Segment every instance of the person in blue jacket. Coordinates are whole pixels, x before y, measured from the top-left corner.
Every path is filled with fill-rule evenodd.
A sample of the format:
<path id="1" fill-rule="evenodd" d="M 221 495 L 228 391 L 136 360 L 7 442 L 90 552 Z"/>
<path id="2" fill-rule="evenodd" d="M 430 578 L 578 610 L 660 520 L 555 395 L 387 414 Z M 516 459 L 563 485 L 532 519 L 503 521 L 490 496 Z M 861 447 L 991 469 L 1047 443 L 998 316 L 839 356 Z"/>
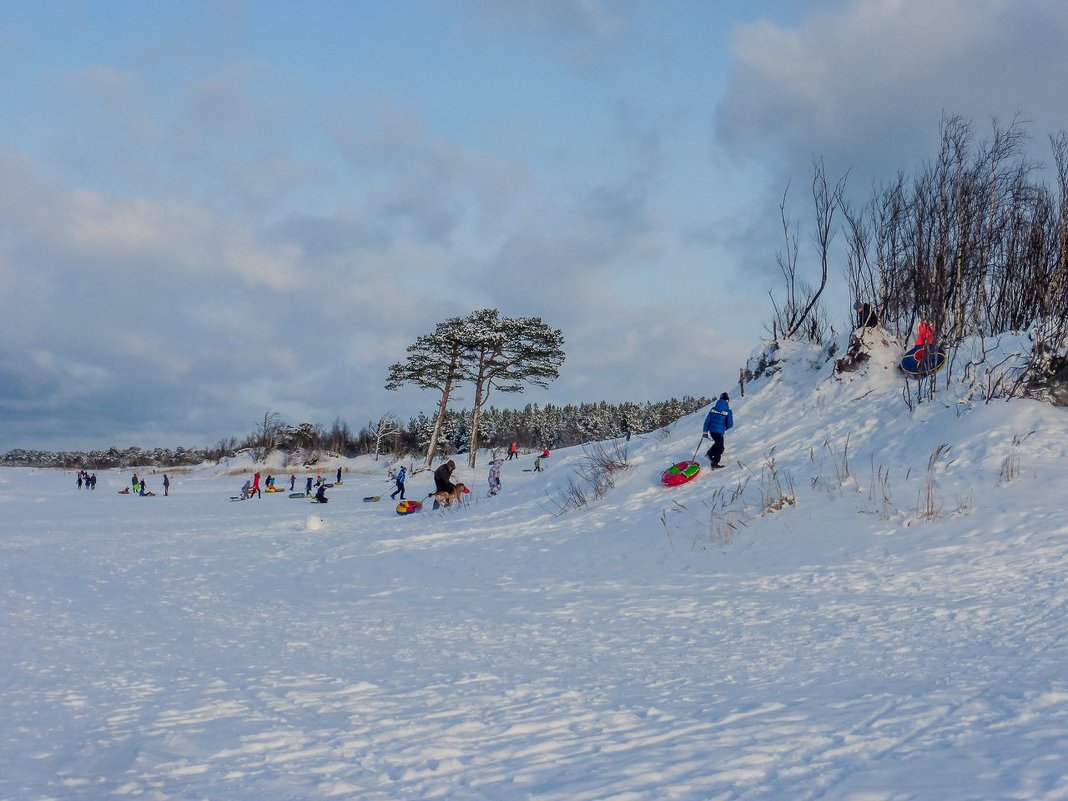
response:
<path id="1" fill-rule="evenodd" d="M 397 494 L 399 493 L 401 502 L 405 500 L 405 492 L 406 470 L 405 466 L 402 465 L 394 477 L 396 488 L 390 496 L 391 499 L 395 499 Z"/>
<path id="2" fill-rule="evenodd" d="M 729 395 L 724 391 L 706 417 L 703 426 L 703 437 L 712 439 L 713 443 L 707 452 L 712 469 L 721 467 L 720 460 L 725 448 L 724 441 L 724 433 L 733 427 L 733 413 L 729 406 Z"/>

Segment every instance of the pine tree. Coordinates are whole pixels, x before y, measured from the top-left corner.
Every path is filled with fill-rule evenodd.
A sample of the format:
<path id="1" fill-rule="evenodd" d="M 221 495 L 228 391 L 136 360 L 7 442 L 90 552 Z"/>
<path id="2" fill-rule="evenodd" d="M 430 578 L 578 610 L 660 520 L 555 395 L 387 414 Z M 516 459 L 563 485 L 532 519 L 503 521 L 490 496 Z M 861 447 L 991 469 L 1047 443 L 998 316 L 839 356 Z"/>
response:
<path id="1" fill-rule="evenodd" d="M 434 389 L 440 392 L 437 417 L 430 438 L 425 463 L 427 467 L 431 466 L 450 398 L 456 383 L 464 377 L 465 355 L 469 348 L 464 319 L 455 317 L 438 324 L 432 334 L 422 335 L 406 349 L 408 355 L 407 360 L 391 365 L 385 386 L 386 390 L 396 390 L 408 382 L 427 389 Z"/>
<path id="2" fill-rule="evenodd" d="M 526 383 L 544 387 L 559 375 L 559 368 L 564 359 L 562 330 L 550 328 L 540 317 L 501 318 L 497 309 L 484 309 L 473 313 L 467 319 L 470 334 L 467 353 L 470 363 L 470 374 L 475 386 L 472 416 L 469 467 L 475 468 L 479 436 L 481 407 L 488 401 L 492 390 L 503 392 L 521 392 Z"/>

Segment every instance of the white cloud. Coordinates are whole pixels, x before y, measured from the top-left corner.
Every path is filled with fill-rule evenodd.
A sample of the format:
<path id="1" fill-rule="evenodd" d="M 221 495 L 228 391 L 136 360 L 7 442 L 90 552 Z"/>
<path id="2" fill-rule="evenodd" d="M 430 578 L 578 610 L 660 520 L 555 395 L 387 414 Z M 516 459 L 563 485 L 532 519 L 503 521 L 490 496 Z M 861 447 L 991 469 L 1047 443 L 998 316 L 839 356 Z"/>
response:
<path id="1" fill-rule="evenodd" d="M 840 164 L 873 163 L 879 168 L 908 169 L 928 155 L 942 113 L 969 115 L 981 120 L 994 116 L 1010 117 L 1020 110 L 1049 131 L 1068 125 L 1068 103 L 1056 80 L 1068 64 L 1063 42 L 1068 31 L 1068 4 L 1049 2 L 1014 3 L 1003 0 L 949 0 L 933 3 L 923 0 L 862 0 L 808 16 L 794 28 L 764 20 L 739 27 L 732 41 L 737 66 L 725 98 L 716 111 L 719 141 L 738 152 L 764 148 L 785 149 L 791 160 L 819 153 Z"/>

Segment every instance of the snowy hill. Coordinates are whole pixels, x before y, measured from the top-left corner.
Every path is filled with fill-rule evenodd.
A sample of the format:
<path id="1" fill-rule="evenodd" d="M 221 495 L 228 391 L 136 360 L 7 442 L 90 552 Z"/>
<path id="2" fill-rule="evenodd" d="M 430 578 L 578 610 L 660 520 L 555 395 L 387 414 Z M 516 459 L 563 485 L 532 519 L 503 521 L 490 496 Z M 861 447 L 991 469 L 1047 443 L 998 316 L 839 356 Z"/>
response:
<path id="1" fill-rule="evenodd" d="M 171 497 L 119 496 L 128 474 L 104 473 L 96 491 L 77 490 L 73 472 L 0 469 L 0 681 L 0 798 L 453 799 L 1035 799 L 1068 797 L 1068 584 L 1067 411 L 1027 400 L 983 402 L 974 392 L 979 370 L 956 365 L 950 385 L 910 410 L 895 366 L 900 349 L 875 337 L 868 362 L 855 372 L 836 376 L 827 352 L 784 344 L 771 371 L 731 399 L 737 425 L 727 436 L 726 468 L 669 491 L 658 482 L 661 470 L 708 447 L 699 439 L 703 412 L 640 438 L 554 452 L 544 473 L 531 473 L 533 454 L 504 464 L 502 495 L 486 497 L 484 465 L 457 475 L 475 488 L 466 509 L 396 516 L 383 463 L 353 463 L 325 508 L 280 494 L 232 504 L 242 465 L 202 467 L 173 477 Z M 608 475 L 599 499 L 580 476 L 624 448 L 628 468 Z M 425 472 L 409 480 L 409 497 L 422 498 L 432 483 Z"/>

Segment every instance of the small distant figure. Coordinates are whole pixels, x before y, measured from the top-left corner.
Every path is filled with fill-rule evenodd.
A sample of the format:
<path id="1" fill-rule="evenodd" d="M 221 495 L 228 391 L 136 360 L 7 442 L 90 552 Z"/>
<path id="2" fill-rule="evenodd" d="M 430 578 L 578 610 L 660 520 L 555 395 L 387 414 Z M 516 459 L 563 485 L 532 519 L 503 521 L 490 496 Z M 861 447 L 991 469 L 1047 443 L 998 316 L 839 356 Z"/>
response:
<path id="1" fill-rule="evenodd" d="M 336 477 L 336 481 L 337 483 L 341 483 L 342 479 L 342 468 L 339 466 L 337 469 Z"/>
<path id="2" fill-rule="evenodd" d="M 869 327 L 875 327 L 878 323 L 878 318 L 876 312 L 869 303 L 862 302 L 858 300 L 854 307 L 857 314 L 856 328 Z"/>
<path id="3" fill-rule="evenodd" d="M 97 478 L 94 472 L 89 478 L 89 483 L 90 489 L 94 490 L 97 482 Z"/>
<path id="4" fill-rule="evenodd" d="M 131 482 L 132 490 L 135 494 L 139 489 L 139 481 L 138 477 L 136 473 L 133 473 Z"/>
<path id="5" fill-rule="evenodd" d="M 296 477 L 295 479 L 295 474 L 291 474 L 290 481 L 290 492 L 294 492 L 295 483 Z"/>
<path id="6" fill-rule="evenodd" d="M 142 497 L 146 495 L 147 487 L 147 483 L 143 478 L 140 483 L 139 494 Z"/>
<path id="7" fill-rule="evenodd" d="M 927 346 L 934 345 L 935 341 L 934 336 L 934 330 L 931 324 L 927 320 L 923 319 L 919 322 L 917 338 L 915 344 L 917 346 Z"/>
<path id="8" fill-rule="evenodd" d="M 258 498 L 262 498 L 262 491 L 260 485 L 261 474 L 257 471 L 254 475 L 251 490 L 251 494 L 255 494 Z"/>
<path id="9" fill-rule="evenodd" d="M 77 477 L 77 487 L 79 491 L 82 487 L 83 483 L 83 474 L 80 470 Z"/>
<path id="10" fill-rule="evenodd" d="M 631 431 L 628 420 L 625 416 L 621 421 L 621 430 L 625 438 L 625 442 L 629 442 L 631 437 Z"/>
<path id="11" fill-rule="evenodd" d="M 309 475 L 306 480 L 305 495 L 309 496 L 312 494 L 313 478 Z"/>
<path id="12" fill-rule="evenodd" d="M 488 478 L 489 490 L 489 495 L 494 496 L 498 494 L 501 488 L 501 481 L 500 476 L 501 470 L 504 460 L 498 458 L 493 460 L 489 463 L 490 467 Z"/>
<path id="13" fill-rule="evenodd" d="M 398 472 L 394 476 L 396 488 L 390 496 L 391 499 L 395 499 L 398 494 L 400 495 L 400 500 L 405 501 L 405 495 L 406 467 L 402 465 Z"/>
<path id="14" fill-rule="evenodd" d="M 533 472 L 542 472 L 541 457 L 540 456 L 535 459 L 534 463 Z"/>
<path id="15" fill-rule="evenodd" d="M 509 450 L 508 461 L 514 458 L 518 460 L 518 446 L 516 441 L 513 441 L 510 446 Z"/>
<path id="16" fill-rule="evenodd" d="M 328 499 L 325 494 L 326 490 L 325 483 L 320 483 L 316 492 L 315 497 L 315 501 L 318 503 L 327 503 Z"/>
<path id="17" fill-rule="evenodd" d="M 170 495 L 169 494 L 170 481 L 166 473 L 163 476 L 163 485 L 165 497 Z"/>
<path id="18" fill-rule="evenodd" d="M 727 392 L 723 392 L 714 406 L 707 415 L 703 425 L 703 437 L 712 439 L 713 443 L 706 453 L 710 461 L 710 467 L 714 469 L 720 467 L 720 459 L 725 449 L 724 438 L 725 432 L 733 427 L 733 413 L 729 406 L 729 396 Z"/>
<path id="19" fill-rule="evenodd" d="M 547 458 L 550 456 L 550 452 L 548 448 L 546 448 L 548 447 L 544 448 L 542 454 L 541 453 L 541 458 Z"/>
<path id="20" fill-rule="evenodd" d="M 246 480 L 240 491 L 240 496 L 242 500 L 250 498 L 252 493 L 251 484 L 250 480 Z"/>

